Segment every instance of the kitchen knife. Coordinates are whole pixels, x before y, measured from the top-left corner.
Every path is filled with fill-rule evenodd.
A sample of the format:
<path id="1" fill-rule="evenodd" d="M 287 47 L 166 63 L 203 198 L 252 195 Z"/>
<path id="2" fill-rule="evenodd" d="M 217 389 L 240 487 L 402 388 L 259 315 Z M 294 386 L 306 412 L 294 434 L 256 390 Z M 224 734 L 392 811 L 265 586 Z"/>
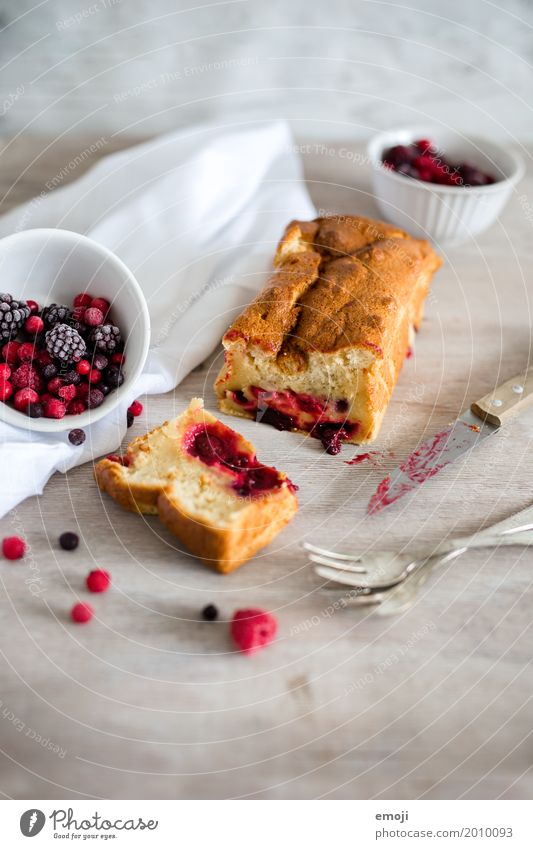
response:
<path id="1" fill-rule="evenodd" d="M 395 502 L 416 488 L 465 453 L 498 431 L 503 422 L 533 400 L 533 367 L 525 373 L 510 379 L 482 398 L 461 414 L 456 421 L 427 440 L 379 484 L 368 505 L 368 513 L 375 513 Z"/>

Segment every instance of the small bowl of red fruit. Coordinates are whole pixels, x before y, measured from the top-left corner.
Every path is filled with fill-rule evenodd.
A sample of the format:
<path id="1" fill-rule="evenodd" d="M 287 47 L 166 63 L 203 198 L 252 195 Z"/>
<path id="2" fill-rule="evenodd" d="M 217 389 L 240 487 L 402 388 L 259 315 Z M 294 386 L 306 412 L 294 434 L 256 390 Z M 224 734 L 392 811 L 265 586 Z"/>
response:
<path id="1" fill-rule="evenodd" d="M 370 142 L 368 152 L 373 169 L 373 184 L 375 197 L 381 212 L 385 218 L 416 236 L 430 238 L 437 243 L 458 244 L 483 232 L 496 220 L 511 195 L 513 188 L 524 172 L 523 162 L 515 152 L 507 147 L 480 138 L 466 137 L 457 132 L 436 128 L 431 131 L 426 129 L 399 130 L 381 133 Z"/>
<path id="2" fill-rule="evenodd" d="M 119 258 L 106 248 L 90 239 L 74 232 L 52 229 L 33 229 L 0 239 L 0 266 L 2 270 L 0 289 L 0 416 L 7 423 L 46 432 L 83 428 L 103 417 L 131 392 L 144 366 L 149 347 L 150 323 L 145 298 L 134 276 Z"/>

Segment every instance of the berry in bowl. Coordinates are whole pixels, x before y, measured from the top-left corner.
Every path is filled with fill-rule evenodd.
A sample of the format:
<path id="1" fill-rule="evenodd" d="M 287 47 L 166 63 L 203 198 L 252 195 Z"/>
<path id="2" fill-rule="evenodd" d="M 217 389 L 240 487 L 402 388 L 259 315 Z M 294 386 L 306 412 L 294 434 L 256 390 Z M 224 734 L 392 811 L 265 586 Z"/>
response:
<path id="1" fill-rule="evenodd" d="M 495 221 L 509 199 L 514 186 L 523 174 L 524 166 L 519 156 L 506 146 L 447 130 L 425 128 L 397 130 L 378 134 L 369 144 L 368 151 L 373 171 L 373 188 L 377 203 L 384 218 L 418 237 L 430 238 L 437 243 L 459 244 L 481 233 Z"/>
<path id="2" fill-rule="evenodd" d="M 69 231 L 39 229 L 27 231 L 0 240 L 0 259 L 4 283 L 11 290 L 0 294 L 0 415 L 7 423 L 47 432 L 82 428 L 99 419 L 117 405 L 132 388 L 143 368 L 149 346 L 149 318 L 145 299 L 133 275 L 114 254 L 86 237 Z"/>

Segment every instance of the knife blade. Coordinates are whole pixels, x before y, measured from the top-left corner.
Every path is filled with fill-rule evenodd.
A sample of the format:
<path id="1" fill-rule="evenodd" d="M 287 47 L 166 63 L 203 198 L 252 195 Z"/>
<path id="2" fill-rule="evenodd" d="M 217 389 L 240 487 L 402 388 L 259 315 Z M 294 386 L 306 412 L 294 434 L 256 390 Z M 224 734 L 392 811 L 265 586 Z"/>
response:
<path id="1" fill-rule="evenodd" d="M 508 380 L 462 413 L 456 421 L 424 442 L 389 475 L 382 480 L 368 503 L 367 512 L 373 514 L 392 504 L 425 482 L 458 458 L 498 431 L 504 421 L 508 416 L 533 399 L 533 367 L 523 374 Z"/>

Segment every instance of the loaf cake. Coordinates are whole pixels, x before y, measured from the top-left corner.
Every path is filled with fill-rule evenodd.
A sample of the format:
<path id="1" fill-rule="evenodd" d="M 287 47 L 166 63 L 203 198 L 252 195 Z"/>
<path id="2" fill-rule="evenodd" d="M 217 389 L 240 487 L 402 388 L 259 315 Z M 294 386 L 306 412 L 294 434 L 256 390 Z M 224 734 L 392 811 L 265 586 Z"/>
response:
<path id="1" fill-rule="evenodd" d="M 233 323 L 223 338 L 224 364 L 215 384 L 220 408 L 226 413 L 253 418 L 273 425 L 279 429 L 304 432 L 321 439 L 328 453 L 338 453 L 341 442 L 362 443 L 375 439 L 402 366 L 421 321 L 424 302 L 432 276 L 442 262 L 427 241 L 415 239 L 392 225 L 355 216 L 336 216 L 289 224 L 275 254 L 275 269 L 262 292 Z"/>
<path id="2" fill-rule="evenodd" d="M 285 474 L 259 462 L 252 444 L 204 410 L 202 399 L 193 399 L 188 409 L 181 415 L 131 442 L 124 456 L 111 455 L 97 463 L 94 474 L 99 487 L 127 509 L 139 513 L 158 514 L 162 522 L 195 555 L 222 573 L 233 570 L 270 542 L 291 519 L 297 510 L 296 488 Z"/>

